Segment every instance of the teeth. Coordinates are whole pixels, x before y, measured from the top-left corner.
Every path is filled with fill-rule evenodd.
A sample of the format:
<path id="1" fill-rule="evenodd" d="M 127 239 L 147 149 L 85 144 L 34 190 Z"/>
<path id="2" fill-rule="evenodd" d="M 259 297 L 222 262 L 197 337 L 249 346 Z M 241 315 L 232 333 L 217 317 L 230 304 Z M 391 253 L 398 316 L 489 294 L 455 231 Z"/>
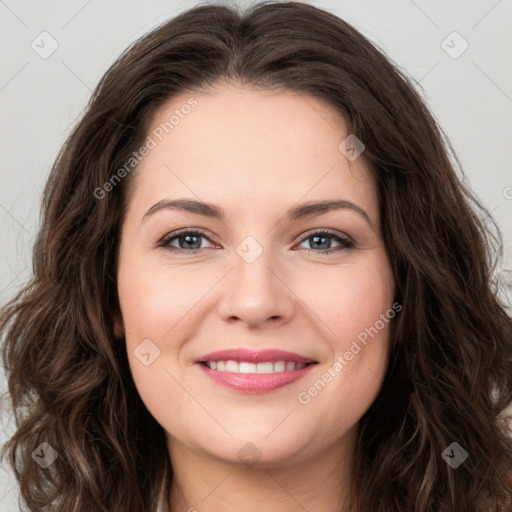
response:
<path id="1" fill-rule="evenodd" d="M 223 371 L 235 373 L 258 373 L 267 374 L 279 372 L 299 370 L 305 367 L 306 363 L 298 363 L 282 361 L 254 363 L 244 361 L 240 363 L 232 360 L 226 361 L 209 361 L 205 363 L 211 370 Z"/>
<path id="2" fill-rule="evenodd" d="M 228 372 L 238 372 L 240 371 L 239 366 L 240 366 L 238 362 L 229 360 L 230 361 L 226 361 L 225 366 L 225 371 Z"/>
<path id="3" fill-rule="evenodd" d="M 274 371 L 277 372 L 281 372 L 285 371 L 286 364 L 284 361 L 274 362 Z"/>
<path id="4" fill-rule="evenodd" d="M 242 373 L 256 373 L 257 371 L 257 365 L 254 363 L 244 362 L 240 362 L 239 365 L 239 372 Z"/>
<path id="5" fill-rule="evenodd" d="M 264 362 L 260 363 L 257 363 L 257 373 L 263 373 L 267 374 L 272 373 L 276 370 L 274 370 L 275 363 L 269 362 Z"/>

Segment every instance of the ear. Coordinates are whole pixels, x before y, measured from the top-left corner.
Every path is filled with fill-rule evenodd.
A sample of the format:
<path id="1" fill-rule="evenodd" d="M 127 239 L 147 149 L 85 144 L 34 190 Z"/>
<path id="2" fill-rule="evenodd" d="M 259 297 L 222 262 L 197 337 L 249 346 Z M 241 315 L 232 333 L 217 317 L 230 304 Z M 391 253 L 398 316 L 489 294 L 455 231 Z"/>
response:
<path id="1" fill-rule="evenodd" d="M 120 312 L 116 312 L 113 316 L 113 328 L 114 334 L 117 339 L 119 339 L 123 338 L 124 334 L 124 324 Z"/>

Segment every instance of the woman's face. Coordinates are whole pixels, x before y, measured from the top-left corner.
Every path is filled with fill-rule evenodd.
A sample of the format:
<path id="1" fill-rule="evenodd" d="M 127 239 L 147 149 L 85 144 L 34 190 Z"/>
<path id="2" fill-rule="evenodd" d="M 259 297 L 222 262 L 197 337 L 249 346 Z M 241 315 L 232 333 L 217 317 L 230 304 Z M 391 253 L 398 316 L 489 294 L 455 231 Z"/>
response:
<path id="1" fill-rule="evenodd" d="M 293 92 L 261 92 L 230 87 L 176 97 L 157 113 L 148 135 L 147 152 L 137 171 L 122 232 L 117 279 L 122 318 L 116 322 L 116 333 L 124 332 L 132 375 L 144 404 L 167 433 L 167 440 L 200 455 L 236 463 L 291 464 L 353 444 L 358 422 L 379 391 L 387 365 L 394 284 L 381 233 L 376 189 L 361 155 L 342 145 L 352 162 L 339 147 L 348 136 L 343 119 L 324 101 Z M 307 208 L 310 204 L 339 200 L 337 209 Z M 194 212 L 167 204 L 175 200 L 188 201 Z"/>

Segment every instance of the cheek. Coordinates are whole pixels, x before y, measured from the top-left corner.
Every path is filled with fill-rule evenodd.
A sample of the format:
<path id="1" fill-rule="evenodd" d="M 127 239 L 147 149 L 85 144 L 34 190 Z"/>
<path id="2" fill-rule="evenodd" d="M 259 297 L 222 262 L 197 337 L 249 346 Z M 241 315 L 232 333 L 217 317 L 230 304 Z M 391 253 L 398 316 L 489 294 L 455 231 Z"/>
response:
<path id="1" fill-rule="evenodd" d="M 351 278 L 346 280 L 346 286 L 341 301 L 343 307 L 339 310 L 335 326 L 336 335 L 333 347 L 335 354 L 343 356 L 343 371 L 352 376 L 357 385 L 364 386 L 366 382 L 364 377 L 372 377 L 370 381 L 379 381 L 385 371 L 388 353 L 390 321 L 395 313 L 392 308 L 393 295 L 394 291 L 390 274 L 379 265 L 367 265 L 351 272 Z"/>
<path id="2" fill-rule="evenodd" d="M 174 417 L 180 417 L 186 397 L 180 384 L 184 379 L 184 371 L 177 360 L 182 345 L 187 341 L 187 334 L 198 321 L 197 312 L 193 307 L 200 302 L 206 291 L 217 282 L 222 274 L 217 275 L 210 270 L 200 271 L 186 265 L 182 268 L 148 262 L 141 264 L 134 259 L 126 258 L 118 272 L 118 291 L 125 330 L 127 353 L 133 380 L 141 398 L 152 415 L 162 424 L 169 421 L 165 406 L 172 402 Z"/>
<path id="3" fill-rule="evenodd" d="M 199 271 L 192 271 L 186 268 L 180 269 L 176 267 L 172 268 L 164 265 L 155 265 L 133 266 L 130 270 L 128 260 L 125 267 L 120 269 L 118 290 L 123 318 L 127 332 L 131 332 L 134 337 L 147 337 L 161 340 L 166 337 L 175 326 L 181 326 L 191 308 L 200 301 L 205 292 L 209 287 L 208 282 L 215 283 L 216 275 L 205 275 Z"/>
<path id="4" fill-rule="evenodd" d="M 165 278 L 165 270 L 147 262 L 142 265 L 128 256 L 119 267 L 118 278 L 118 292 L 125 333 L 127 355 L 133 379 L 144 403 L 150 410 L 154 409 L 154 404 L 169 402 L 168 392 L 173 381 L 167 370 L 172 369 L 171 356 L 177 352 L 168 346 L 164 347 L 162 341 L 167 332 L 167 344 L 172 343 L 173 338 L 172 333 L 173 326 L 184 316 L 185 306 L 190 301 L 191 289 L 183 286 L 179 279 Z M 170 274 L 168 268 L 166 274 Z"/>
<path id="5" fill-rule="evenodd" d="M 324 313 L 329 323 L 330 333 L 328 337 L 331 359 L 324 364 L 325 371 L 314 381 L 307 382 L 298 397 L 300 403 L 328 424 L 337 424 L 340 432 L 348 426 L 358 421 L 374 400 L 379 392 L 387 366 L 389 350 L 389 336 L 390 322 L 396 313 L 392 307 L 394 289 L 390 272 L 376 263 L 362 266 L 345 268 L 336 275 L 336 279 L 331 279 L 328 291 L 329 301 L 325 303 Z M 344 418 L 339 416 L 341 410 Z"/>
<path id="6" fill-rule="evenodd" d="M 392 305 L 394 290 L 392 276 L 388 267 L 383 265 L 378 261 L 371 261 L 364 264 L 348 265 L 338 268 L 334 272 L 332 268 L 327 271 L 324 277 L 318 275 L 313 282 L 308 276 L 309 287 L 304 283 L 302 294 L 307 298 L 306 302 L 320 319 L 327 328 L 326 333 L 333 349 L 340 351 L 362 332 L 373 325 Z"/>
<path id="7" fill-rule="evenodd" d="M 370 267 L 359 271 L 353 274 L 352 279 L 347 282 L 342 299 L 343 310 L 339 312 L 339 316 L 337 326 L 340 339 L 347 340 L 347 338 L 353 339 L 376 323 L 380 319 L 380 315 L 386 312 L 391 306 L 392 296 L 386 285 L 386 281 L 382 279 L 380 273 L 376 272 L 375 268 Z"/>

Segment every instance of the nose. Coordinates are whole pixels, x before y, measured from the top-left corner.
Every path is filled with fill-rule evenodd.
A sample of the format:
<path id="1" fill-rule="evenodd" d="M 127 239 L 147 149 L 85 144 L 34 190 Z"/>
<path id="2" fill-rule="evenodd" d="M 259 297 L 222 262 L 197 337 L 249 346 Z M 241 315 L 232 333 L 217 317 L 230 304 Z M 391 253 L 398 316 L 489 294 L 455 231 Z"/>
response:
<path id="1" fill-rule="evenodd" d="M 289 322 L 294 315 L 296 298 L 293 293 L 290 281 L 285 272 L 270 256 L 270 251 L 265 251 L 254 261 L 248 262 L 237 254 L 234 258 L 234 267 L 225 278 L 221 291 L 222 295 L 219 306 L 219 313 L 223 320 L 231 323 L 240 322 L 250 327 L 255 327 L 268 325 L 276 326 Z"/>

